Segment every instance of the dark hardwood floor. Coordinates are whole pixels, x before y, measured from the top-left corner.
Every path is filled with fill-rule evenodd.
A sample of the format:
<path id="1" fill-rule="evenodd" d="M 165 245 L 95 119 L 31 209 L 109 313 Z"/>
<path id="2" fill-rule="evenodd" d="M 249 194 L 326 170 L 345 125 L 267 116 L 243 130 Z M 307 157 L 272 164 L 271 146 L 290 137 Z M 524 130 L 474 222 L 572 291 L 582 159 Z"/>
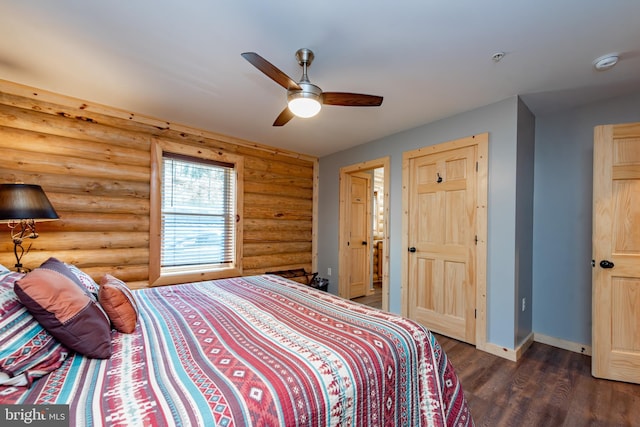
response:
<path id="1" fill-rule="evenodd" d="M 640 385 L 597 379 L 591 376 L 591 357 L 535 342 L 517 363 L 477 350 L 472 346 L 437 334 L 438 340 L 450 359 L 459 377 L 476 426 L 550 426 L 640 426 Z"/>
<path id="2" fill-rule="evenodd" d="M 591 357 L 540 343 L 534 342 L 518 362 L 513 362 L 476 349 L 472 346 L 444 336 L 436 335 L 458 374 L 476 426 L 496 427 L 529 426 L 536 427 L 627 426 L 640 427 L 640 385 L 599 379 L 591 377 Z M 377 292 L 370 296 L 355 298 L 355 302 L 381 308 L 381 288 L 376 288 Z"/>
<path id="3" fill-rule="evenodd" d="M 380 283 L 374 283 L 374 293 L 370 295 L 351 299 L 354 301 L 368 306 L 380 309 L 382 308 L 382 288 Z"/>

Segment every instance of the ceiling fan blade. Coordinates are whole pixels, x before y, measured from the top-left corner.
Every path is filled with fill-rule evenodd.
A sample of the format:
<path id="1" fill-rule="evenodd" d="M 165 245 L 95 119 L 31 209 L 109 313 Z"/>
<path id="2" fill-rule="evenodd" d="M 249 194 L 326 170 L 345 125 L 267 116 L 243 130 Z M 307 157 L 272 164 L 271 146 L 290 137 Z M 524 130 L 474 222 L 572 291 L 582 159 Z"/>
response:
<path id="1" fill-rule="evenodd" d="M 254 52 L 245 52 L 240 55 L 274 81 L 286 89 L 290 89 L 301 90 L 301 87 L 293 80 L 283 72 L 272 64 L 256 53 Z"/>
<path id="2" fill-rule="evenodd" d="M 289 122 L 294 116 L 294 115 L 288 107 L 285 107 L 285 108 L 276 119 L 273 124 L 273 126 L 282 126 Z"/>
<path id="3" fill-rule="evenodd" d="M 323 100 L 322 99 L 323 104 L 345 106 L 381 106 L 384 97 L 371 95 L 340 92 L 323 92 L 322 96 Z"/>

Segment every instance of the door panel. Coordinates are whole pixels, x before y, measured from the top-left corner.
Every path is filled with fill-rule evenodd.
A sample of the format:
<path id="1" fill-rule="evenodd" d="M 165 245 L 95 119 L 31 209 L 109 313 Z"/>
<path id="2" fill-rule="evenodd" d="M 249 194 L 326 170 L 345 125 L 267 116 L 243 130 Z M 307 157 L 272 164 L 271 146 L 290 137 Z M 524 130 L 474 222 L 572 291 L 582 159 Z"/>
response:
<path id="1" fill-rule="evenodd" d="M 348 298 L 354 298 L 366 295 L 370 280 L 369 268 L 370 264 L 370 246 L 372 225 L 371 212 L 371 176 L 367 173 L 356 173 L 350 175 L 350 200 L 348 208 L 349 230 L 348 246 L 349 268 L 349 293 Z"/>
<path id="2" fill-rule="evenodd" d="M 620 278 L 614 278 L 612 281 L 612 306 L 618 309 L 612 313 L 612 329 L 611 343 L 613 352 L 640 352 L 640 329 L 637 322 L 629 321 L 629 319 L 634 319 L 640 306 L 640 280 L 636 279 Z"/>
<path id="3" fill-rule="evenodd" d="M 593 251 L 595 264 L 593 270 L 593 345 L 592 374 L 597 377 L 630 382 L 640 383 L 640 123 L 620 125 L 601 126 L 595 127 L 594 152 L 594 203 L 593 226 Z M 605 260 L 613 264 L 605 269 L 600 263 Z"/>
<path id="4" fill-rule="evenodd" d="M 445 296 L 444 314 L 460 318 L 464 317 L 464 295 L 465 273 L 465 264 L 461 262 L 453 262 L 447 261 L 445 264 L 445 274 L 444 279 L 445 287 L 448 291 Z"/>
<path id="5" fill-rule="evenodd" d="M 475 264 L 476 196 L 477 192 L 476 177 L 476 146 L 473 145 L 425 155 L 418 155 L 409 159 L 409 224 L 408 231 L 411 250 L 408 263 L 409 295 L 409 317 L 422 323 L 436 332 L 471 343 L 475 343 Z"/>
<path id="6" fill-rule="evenodd" d="M 372 187 L 376 187 L 373 183 L 375 178 L 383 182 L 377 182 L 382 187 L 377 187 L 379 206 L 374 201 L 374 194 L 371 192 L 371 210 L 377 205 L 377 214 L 369 213 L 371 218 L 378 217 L 376 237 L 382 241 L 375 242 L 379 250 L 374 250 L 372 241 L 376 229 L 372 222 L 369 228 L 372 232 L 368 252 L 371 263 L 367 262 L 371 269 L 369 274 L 373 273 L 373 260 L 375 259 L 378 267 L 376 280 L 381 281 L 382 289 L 382 310 L 389 310 L 389 263 L 390 257 L 388 249 L 390 236 L 389 225 L 389 214 L 390 180 L 389 176 L 390 164 L 390 157 L 384 157 L 340 168 L 339 215 L 338 278 L 338 295 L 344 298 L 349 298 L 350 290 L 349 284 L 351 271 L 349 251 L 350 235 L 351 176 L 361 173 L 369 176 L 372 181 Z M 366 293 L 371 294 L 372 289 L 368 289 Z M 372 283 L 370 278 L 367 283 Z M 376 170 L 380 170 L 377 175 Z"/>

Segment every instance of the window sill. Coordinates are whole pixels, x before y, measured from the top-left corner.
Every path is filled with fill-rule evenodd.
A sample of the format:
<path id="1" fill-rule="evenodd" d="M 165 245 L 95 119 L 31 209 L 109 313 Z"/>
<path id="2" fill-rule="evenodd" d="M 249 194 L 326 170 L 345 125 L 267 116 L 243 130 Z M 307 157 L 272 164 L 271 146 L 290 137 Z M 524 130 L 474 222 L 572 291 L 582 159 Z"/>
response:
<path id="1" fill-rule="evenodd" d="M 221 268 L 213 270 L 194 270 L 174 272 L 161 272 L 159 277 L 149 283 L 151 287 L 187 283 L 224 278 L 242 276 L 242 270 L 236 267 L 229 267 L 227 268 Z"/>

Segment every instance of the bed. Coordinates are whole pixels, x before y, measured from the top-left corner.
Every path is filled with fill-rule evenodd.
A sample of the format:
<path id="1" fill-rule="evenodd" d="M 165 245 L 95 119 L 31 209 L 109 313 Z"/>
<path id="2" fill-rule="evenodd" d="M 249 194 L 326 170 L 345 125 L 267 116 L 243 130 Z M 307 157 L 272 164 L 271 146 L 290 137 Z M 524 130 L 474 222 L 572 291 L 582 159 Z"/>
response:
<path id="1" fill-rule="evenodd" d="M 133 333 L 111 332 L 111 357 L 104 359 L 90 358 L 71 352 L 57 368 L 26 386 L 0 385 L 0 404 L 69 404 L 70 425 L 77 426 L 366 426 L 464 426 L 474 424 L 458 380 L 446 355 L 432 334 L 423 327 L 405 318 L 357 304 L 274 275 L 258 275 L 132 291 L 139 315 Z"/>

